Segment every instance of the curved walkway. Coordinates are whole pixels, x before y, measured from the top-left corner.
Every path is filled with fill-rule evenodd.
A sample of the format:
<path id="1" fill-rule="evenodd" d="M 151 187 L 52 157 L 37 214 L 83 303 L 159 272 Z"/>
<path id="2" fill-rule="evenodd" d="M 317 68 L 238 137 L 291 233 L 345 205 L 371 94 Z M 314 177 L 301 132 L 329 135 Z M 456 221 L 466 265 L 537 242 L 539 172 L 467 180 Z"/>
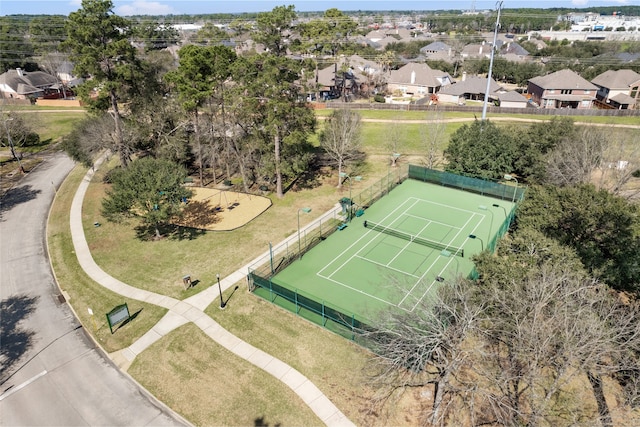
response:
<path id="1" fill-rule="evenodd" d="M 112 355 L 113 360 L 121 367 L 126 367 L 134 360 L 136 356 L 165 335 L 188 322 L 192 322 L 213 340 L 235 354 L 267 372 L 282 382 L 293 390 L 327 426 L 355 426 L 312 382 L 298 371 L 276 358 L 240 339 L 223 328 L 202 311 L 215 300 L 217 288 L 211 287 L 183 301 L 133 287 L 110 276 L 97 265 L 92 257 L 85 236 L 82 221 L 82 205 L 84 197 L 94 173 L 90 169 L 79 186 L 72 203 L 70 215 L 70 224 L 73 243 L 80 265 L 91 278 L 102 286 L 125 297 L 157 305 L 169 309 L 168 313 L 150 330 L 130 346 Z M 225 290 L 244 279 L 249 266 L 270 256 L 267 252 L 232 274 L 221 280 L 221 285 Z M 331 216 L 335 213 L 331 210 L 324 215 Z M 96 163 L 96 168 L 102 163 L 102 159 Z M 297 236 L 293 235 L 288 240 L 295 240 Z"/>

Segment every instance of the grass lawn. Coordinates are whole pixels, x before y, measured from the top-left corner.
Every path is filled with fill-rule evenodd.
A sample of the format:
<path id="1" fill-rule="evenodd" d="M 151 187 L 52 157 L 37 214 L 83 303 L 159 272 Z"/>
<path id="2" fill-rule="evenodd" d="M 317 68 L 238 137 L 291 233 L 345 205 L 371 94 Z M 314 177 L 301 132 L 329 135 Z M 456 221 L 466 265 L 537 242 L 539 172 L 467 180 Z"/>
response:
<path id="1" fill-rule="evenodd" d="M 216 273 L 223 277 L 233 272 L 267 250 L 269 242 L 277 243 L 286 237 L 297 232 L 297 214 L 300 207 L 312 207 L 311 215 L 300 216 L 300 224 L 304 225 L 334 206 L 348 189 L 344 188 L 340 193 L 327 177 L 323 186 L 320 182 L 309 183 L 311 187 L 289 192 L 283 199 L 272 198 L 274 205 L 247 225 L 235 231 L 210 232 L 191 238 L 180 239 L 168 237 L 159 241 L 146 241 L 138 238 L 134 229 L 136 223 L 118 224 L 107 222 L 100 213 L 101 203 L 106 187 L 101 181 L 106 168 L 97 172 L 87 192 L 83 209 L 83 219 L 89 246 L 97 263 L 111 275 L 133 286 L 181 299 L 188 297 L 215 283 Z M 187 274 L 200 282 L 185 292 L 181 278 Z M 96 222 L 102 223 L 101 227 L 92 226 Z"/>
<path id="2" fill-rule="evenodd" d="M 173 331 L 138 357 L 129 370 L 130 374 L 157 397 L 195 425 L 244 426 L 280 425 L 285 426 L 319 426 L 324 425 L 300 398 L 290 389 L 267 373 L 215 344 L 198 327 L 190 323 Z"/>
<path id="3" fill-rule="evenodd" d="M 111 352 L 127 347 L 150 329 L 167 311 L 163 308 L 132 300 L 127 301 L 131 314 L 139 312 L 135 319 L 122 327 L 112 335 L 106 320 L 106 315 L 112 308 L 125 302 L 123 297 L 104 288 L 90 279 L 79 266 L 72 244 L 69 222 L 69 210 L 77 188 L 86 171 L 83 167 L 76 167 L 67 178 L 58 191 L 50 213 L 47 230 L 48 249 L 50 258 L 57 280 L 87 331 L 91 331 L 105 350 Z M 90 307 L 94 313 L 93 319 L 88 313 Z"/>

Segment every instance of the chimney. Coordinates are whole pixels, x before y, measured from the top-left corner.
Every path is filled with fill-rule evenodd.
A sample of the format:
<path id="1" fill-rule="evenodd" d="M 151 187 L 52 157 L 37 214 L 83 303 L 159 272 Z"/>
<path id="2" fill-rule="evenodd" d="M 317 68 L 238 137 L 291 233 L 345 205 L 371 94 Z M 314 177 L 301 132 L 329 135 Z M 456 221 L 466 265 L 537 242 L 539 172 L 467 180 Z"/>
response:
<path id="1" fill-rule="evenodd" d="M 20 75 L 20 77 L 24 76 L 24 73 L 22 69 L 20 68 L 16 68 L 16 71 L 19 77 Z"/>
<path id="2" fill-rule="evenodd" d="M 416 75 L 415 71 L 412 71 L 411 74 L 411 84 L 414 84 L 415 82 Z"/>
<path id="3" fill-rule="evenodd" d="M 465 71 L 463 71 L 461 81 L 465 82 L 463 81 L 465 81 L 467 76 L 467 72 Z"/>

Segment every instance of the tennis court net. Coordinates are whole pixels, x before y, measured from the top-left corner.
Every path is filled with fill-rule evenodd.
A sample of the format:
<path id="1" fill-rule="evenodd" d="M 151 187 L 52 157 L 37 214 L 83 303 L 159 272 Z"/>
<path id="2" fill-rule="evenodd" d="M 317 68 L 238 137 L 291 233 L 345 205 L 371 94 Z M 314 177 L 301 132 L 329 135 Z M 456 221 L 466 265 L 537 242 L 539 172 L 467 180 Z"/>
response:
<path id="1" fill-rule="evenodd" d="M 440 242 L 412 235 L 408 233 L 368 221 L 364 221 L 364 226 L 369 229 L 390 235 L 406 240 L 439 250 L 445 250 L 455 255 L 462 257 L 464 256 L 464 252 L 463 248 L 447 245 Z"/>

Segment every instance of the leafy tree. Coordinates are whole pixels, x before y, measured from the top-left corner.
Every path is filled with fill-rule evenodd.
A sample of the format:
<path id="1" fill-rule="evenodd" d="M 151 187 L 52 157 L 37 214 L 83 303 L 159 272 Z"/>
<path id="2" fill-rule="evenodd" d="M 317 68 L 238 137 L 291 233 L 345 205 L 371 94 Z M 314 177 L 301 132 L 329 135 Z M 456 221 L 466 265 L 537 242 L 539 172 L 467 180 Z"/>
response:
<path id="1" fill-rule="evenodd" d="M 113 171 L 110 176 L 112 186 L 102 203 L 102 213 L 110 221 L 120 221 L 126 218 L 135 217 L 140 217 L 143 223 L 155 229 L 155 238 L 161 238 L 160 227 L 167 224 L 181 214 L 183 200 L 192 196 L 192 191 L 182 185 L 187 175 L 185 169 L 170 161 L 147 157 L 132 162 L 127 169 L 118 169 Z"/>
<path id="2" fill-rule="evenodd" d="M 575 187 L 533 186 L 528 189 L 527 196 L 519 207 L 517 218 L 517 228 L 533 228 L 575 250 L 584 265 L 592 275 L 600 278 L 615 289 L 636 292 L 640 292 L 640 223 L 637 206 L 618 196 L 612 194 L 605 190 L 597 190 L 591 185 L 580 185 Z"/>
<path id="3" fill-rule="evenodd" d="M 333 111 L 331 115 L 326 120 L 324 129 L 320 136 L 320 142 L 322 147 L 332 160 L 337 169 L 339 176 L 343 171 L 344 167 L 351 161 L 357 158 L 360 153 L 361 139 L 361 118 L 360 114 L 349 109 L 339 109 Z M 342 179 L 338 178 L 338 189 L 342 184 Z"/>
<path id="4" fill-rule="evenodd" d="M 538 183 L 545 182 L 547 175 L 547 164 L 548 154 L 561 145 L 566 140 L 570 140 L 575 137 L 577 130 L 572 119 L 567 117 L 555 117 L 550 120 L 531 124 L 527 130 L 523 132 L 521 127 L 516 127 L 512 128 L 512 136 L 516 144 L 516 150 L 518 155 L 515 159 L 513 167 L 513 172 L 517 175 L 523 177 L 527 182 L 534 183 Z"/>
<path id="5" fill-rule="evenodd" d="M 232 65 L 236 59 L 236 55 L 230 48 L 222 46 L 207 46 L 187 45 L 178 52 L 180 59 L 179 68 L 166 74 L 166 80 L 175 85 L 184 109 L 190 114 L 196 145 L 196 156 L 201 182 L 204 182 L 204 155 L 202 141 L 202 132 L 200 122 L 200 112 L 203 106 L 213 95 L 214 91 L 222 89 L 224 83 L 231 74 Z"/>
<path id="6" fill-rule="evenodd" d="M 315 19 L 303 24 L 299 25 L 299 30 L 302 38 L 301 49 L 305 52 L 321 57 L 329 54 L 333 58 L 334 64 L 334 78 L 337 86 L 344 85 L 345 81 L 344 70 L 340 73 L 338 67 L 337 57 L 341 49 L 348 42 L 349 36 L 357 29 L 357 23 L 338 9 L 334 8 L 329 8 L 320 19 Z M 343 92 L 344 86 L 339 90 Z"/>
<path id="7" fill-rule="evenodd" d="M 68 37 L 63 44 L 71 53 L 71 59 L 75 65 L 75 74 L 92 77 L 81 88 L 80 95 L 87 104 L 98 110 L 109 111 L 114 121 L 114 150 L 119 153 L 121 164 L 125 167 L 129 164 L 132 149 L 124 139 L 122 119 L 118 101 L 129 91 L 133 91 L 142 77 L 134 48 L 129 41 L 130 21 L 113 14 L 113 3 L 109 0 L 83 0 L 81 9 L 70 14 L 66 26 Z M 90 94 L 95 87 L 98 91 L 98 99 L 94 100 Z"/>
<path id="8" fill-rule="evenodd" d="M 254 143 L 260 144 L 256 151 L 260 153 L 258 158 L 260 176 L 267 178 L 269 183 L 275 182 L 277 197 L 284 197 L 283 179 L 288 178 L 292 179 L 308 169 L 311 158 L 311 148 L 307 138 L 315 129 L 315 115 L 307 104 L 298 84 L 301 73 L 301 64 L 295 60 L 270 54 L 264 54 L 239 59 L 234 65 L 234 81 L 238 84 L 234 86 L 235 101 L 234 110 L 237 123 Z"/>
<path id="9" fill-rule="evenodd" d="M 449 144 L 443 155 L 447 161 L 446 170 L 457 174 L 486 179 L 500 179 L 504 174 L 512 171 L 515 155 L 515 142 L 511 134 L 503 131 L 490 121 L 482 121 L 476 120 L 470 125 L 466 124 L 461 127 L 451 136 Z"/>
<path id="10" fill-rule="evenodd" d="M 256 21 L 256 28 L 252 36 L 255 42 L 263 44 L 267 51 L 277 56 L 282 56 L 286 55 L 289 42 L 293 29 L 293 22 L 296 18 L 295 6 L 291 5 L 287 6 L 275 6 L 272 11 L 258 14 Z"/>

